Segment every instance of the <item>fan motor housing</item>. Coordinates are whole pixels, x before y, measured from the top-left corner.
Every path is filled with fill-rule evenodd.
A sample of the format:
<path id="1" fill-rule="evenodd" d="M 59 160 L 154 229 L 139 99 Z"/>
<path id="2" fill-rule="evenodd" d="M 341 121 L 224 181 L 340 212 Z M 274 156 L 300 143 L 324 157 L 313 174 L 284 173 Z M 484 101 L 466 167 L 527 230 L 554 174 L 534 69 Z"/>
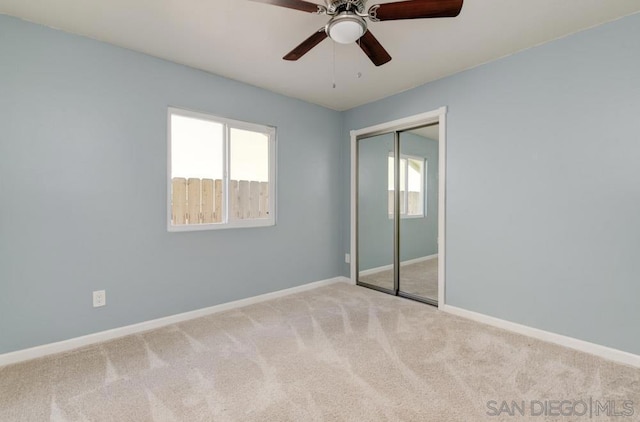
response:
<path id="1" fill-rule="evenodd" d="M 327 10 L 327 14 L 334 15 L 347 11 L 355 12 L 357 14 L 363 14 L 365 10 L 365 4 L 366 0 L 335 0 L 331 1 L 328 1 Z"/>

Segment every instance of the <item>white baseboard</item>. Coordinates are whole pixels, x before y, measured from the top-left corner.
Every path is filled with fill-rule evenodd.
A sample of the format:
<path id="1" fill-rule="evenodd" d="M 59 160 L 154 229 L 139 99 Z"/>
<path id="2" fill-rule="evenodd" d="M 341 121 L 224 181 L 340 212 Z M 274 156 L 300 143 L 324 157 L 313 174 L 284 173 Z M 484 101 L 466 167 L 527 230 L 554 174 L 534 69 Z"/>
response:
<path id="1" fill-rule="evenodd" d="M 0 354 L 0 366 L 7 365 L 68 351 L 82 347 L 146 331 L 220 312 L 243 307 L 265 301 L 286 296 L 339 282 L 350 283 L 350 279 L 343 277 L 335 277 L 294 287 L 234 301 L 196 310 L 147 321 L 57 342 L 8 353 Z"/>
<path id="2" fill-rule="evenodd" d="M 393 264 L 389 264 L 391 265 L 387 265 L 373 268 L 365 270 L 363 270 L 359 272 L 359 276 L 366 276 L 374 274 L 393 269 Z"/>
<path id="3" fill-rule="evenodd" d="M 445 304 L 440 309 L 451 314 L 523 335 L 547 342 L 552 343 L 613 361 L 640 368 L 640 355 L 638 355 L 589 342 L 566 336 L 519 324 Z"/>
<path id="4" fill-rule="evenodd" d="M 393 264 L 377 267 L 366 270 L 360 271 L 359 276 L 365 276 L 378 273 L 384 271 L 393 269 Z M 432 255 L 426 256 L 404 261 L 400 262 L 400 267 L 413 264 L 433 259 L 438 257 L 438 254 L 434 254 Z"/>

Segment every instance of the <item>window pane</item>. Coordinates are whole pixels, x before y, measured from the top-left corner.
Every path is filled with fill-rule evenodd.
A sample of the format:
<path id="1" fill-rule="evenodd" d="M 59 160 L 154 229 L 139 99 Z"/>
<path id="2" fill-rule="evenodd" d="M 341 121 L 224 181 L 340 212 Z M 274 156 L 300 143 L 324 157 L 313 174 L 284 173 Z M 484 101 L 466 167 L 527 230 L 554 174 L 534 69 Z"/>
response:
<path id="1" fill-rule="evenodd" d="M 400 214 L 403 215 L 407 212 L 406 208 L 407 202 L 406 183 L 407 170 L 407 160 L 401 157 L 400 162 Z"/>
<path id="2" fill-rule="evenodd" d="M 408 215 L 423 215 L 424 201 L 424 186 L 427 186 L 424 182 L 424 160 L 420 159 L 416 159 L 408 158 L 408 186 L 409 190 L 408 197 Z"/>
<path id="3" fill-rule="evenodd" d="M 263 133 L 232 128 L 230 131 L 230 176 L 232 180 L 246 180 L 264 182 L 268 182 L 269 168 L 269 150 L 268 135 Z"/>
<path id="4" fill-rule="evenodd" d="M 176 115 L 171 115 L 171 177 L 222 179 L 223 157 L 222 151 L 223 141 L 223 125 L 215 122 Z"/>
<path id="5" fill-rule="evenodd" d="M 420 160 L 413 159 L 409 159 L 408 178 L 408 183 L 409 191 L 414 192 L 420 192 L 422 187 L 422 186 L 423 162 Z"/>
<path id="6" fill-rule="evenodd" d="M 172 114 L 171 121 L 171 225 L 186 225 L 218 223 L 223 221 L 223 197 L 223 124 L 201 119 Z"/>
<path id="7" fill-rule="evenodd" d="M 407 201 L 406 188 L 406 184 L 407 160 L 401 157 L 400 162 L 400 214 L 406 214 L 406 205 Z M 389 214 L 393 215 L 393 203 L 394 199 L 393 195 L 394 189 L 394 157 L 390 156 L 388 159 L 388 187 L 389 193 L 388 208 Z"/>
<path id="8" fill-rule="evenodd" d="M 269 214 L 269 201 L 268 197 L 269 187 L 269 136 L 264 133 L 231 128 L 229 145 L 230 155 L 229 169 L 230 173 L 230 203 L 229 218 L 235 220 L 261 218 L 267 218 Z"/>
<path id="9" fill-rule="evenodd" d="M 394 158 L 395 157 L 392 156 L 388 157 L 388 190 L 392 192 L 395 188 L 394 183 Z"/>
<path id="10" fill-rule="evenodd" d="M 395 190 L 394 183 L 394 157 L 389 155 L 388 160 L 388 213 L 391 217 L 394 212 L 394 188 Z"/>
<path id="11" fill-rule="evenodd" d="M 400 162 L 400 190 L 402 191 L 406 190 L 406 172 L 407 160 L 401 157 Z"/>

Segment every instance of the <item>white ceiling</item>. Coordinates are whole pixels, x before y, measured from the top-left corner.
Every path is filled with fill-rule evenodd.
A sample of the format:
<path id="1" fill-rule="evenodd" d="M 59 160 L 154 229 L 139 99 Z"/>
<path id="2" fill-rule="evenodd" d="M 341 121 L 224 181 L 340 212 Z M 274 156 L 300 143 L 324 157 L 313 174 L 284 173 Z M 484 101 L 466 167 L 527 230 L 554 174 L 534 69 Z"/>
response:
<path id="1" fill-rule="evenodd" d="M 409 132 L 426 138 L 438 141 L 439 139 L 439 124 L 431 124 L 433 125 L 425 126 L 420 128 L 414 129 L 409 130 Z"/>
<path id="2" fill-rule="evenodd" d="M 15 16 L 190 66 L 334 109 L 344 110 L 394 94 L 544 42 L 640 11 L 640 0 L 466 0 L 458 18 L 410 20 L 372 23 L 368 27 L 394 59 L 377 69 L 356 45 L 339 45 L 327 39 L 296 62 L 283 61 L 281 57 L 327 22 L 327 17 L 244 0 L 0 0 L 0 13 Z M 368 5 L 390 2 L 388 0 L 369 0 Z M 334 47 L 336 89 L 332 88 L 334 67 Z"/>

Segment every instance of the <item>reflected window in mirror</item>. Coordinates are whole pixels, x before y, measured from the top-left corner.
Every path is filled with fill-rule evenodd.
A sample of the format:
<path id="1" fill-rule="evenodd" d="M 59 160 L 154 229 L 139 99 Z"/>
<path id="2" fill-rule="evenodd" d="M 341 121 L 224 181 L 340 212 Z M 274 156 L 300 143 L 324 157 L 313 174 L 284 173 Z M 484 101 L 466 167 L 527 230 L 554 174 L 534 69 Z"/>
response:
<path id="1" fill-rule="evenodd" d="M 425 157 L 411 156 L 402 154 L 400 158 L 400 214 L 401 218 L 421 218 L 426 217 L 425 211 L 426 207 L 425 201 L 427 197 L 426 192 L 427 162 Z M 392 153 L 388 158 L 388 210 L 389 218 L 393 218 L 394 208 L 394 165 L 395 161 Z"/>

